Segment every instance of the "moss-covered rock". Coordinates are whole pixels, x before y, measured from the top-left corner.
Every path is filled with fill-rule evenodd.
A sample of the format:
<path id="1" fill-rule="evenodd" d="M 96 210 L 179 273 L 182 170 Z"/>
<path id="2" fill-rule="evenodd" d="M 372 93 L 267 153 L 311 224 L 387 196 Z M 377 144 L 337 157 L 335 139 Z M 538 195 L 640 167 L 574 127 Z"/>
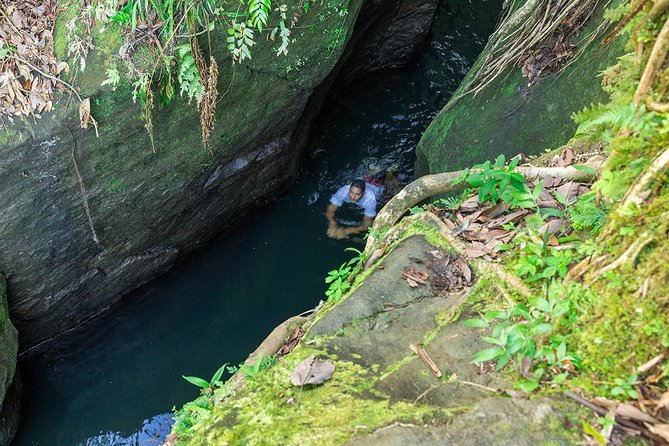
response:
<path id="1" fill-rule="evenodd" d="M 10 320 L 8 310 L 5 276 L 0 272 L 0 408 L 0 445 L 9 444 L 18 426 L 20 391 L 17 368 L 18 338 L 17 332 Z"/>
<path id="2" fill-rule="evenodd" d="M 364 0 L 330 0 L 313 3 L 305 14 L 302 1 L 288 1 L 288 15 L 301 17 L 292 33 L 288 56 L 277 57 L 273 42 L 261 37 L 253 48 L 253 59 L 240 65 L 230 63 L 224 28 L 212 32 L 212 51 L 219 64 L 219 100 L 216 110 L 216 124 L 210 139 L 211 152 L 202 146 L 198 110 L 180 98 L 153 112 L 155 153 L 141 117 L 139 104 L 133 104 L 131 83 L 124 79 L 114 91 L 110 85 L 101 86 L 111 65 L 124 72 L 117 56 L 122 39 L 119 28 L 111 26 L 92 30 L 94 48 L 87 57 L 85 71 L 80 69 L 78 60 L 70 60 L 71 74 L 70 83 L 91 100 L 91 111 L 99 126 L 99 138 L 93 129 L 79 129 L 77 101 L 72 97 L 60 97 L 53 111 L 36 122 L 16 122 L 0 130 L 0 186 L 4 192 L 0 201 L 0 264 L 11 277 L 10 309 L 26 346 L 80 323 L 131 290 L 169 269 L 176 260 L 242 217 L 243 212 L 285 189 L 295 177 L 308 131 L 329 88 L 350 52 L 351 45 L 360 39 L 353 28 L 366 27 L 378 16 L 378 8 L 397 8 L 401 0 L 378 1 L 361 16 Z M 54 33 L 57 57 L 66 58 L 70 36 L 66 24 L 81 11 L 77 1 L 62 4 Z M 136 57 L 138 64 L 153 64 L 152 54 L 140 48 Z M 409 19 L 407 40 L 423 38 L 426 30 L 417 33 Z M 209 48 L 203 35 L 203 48 Z"/>
<path id="3" fill-rule="evenodd" d="M 359 276 L 347 298 L 336 304 L 329 304 L 317 313 L 303 341 L 288 355 L 280 359 L 273 367 L 245 380 L 241 388 L 234 379 L 225 386 L 186 405 L 177 413 L 172 438 L 177 438 L 177 445 L 239 444 L 332 445 L 512 444 L 574 444 L 579 435 L 566 416 L 574 407 L 562 401 L 545 398 L 529 401 L 500 398 L 494 389 L 503 389 L 511 386 L 502 375 L 470 363 L 472 355 L 485 347 L 478 329 L 464 325 L 479 301 L 494 302 L 498 292 L 485 279 L 466 292 L 448 295 L 435 294 L 428 286 L 411 288 L 399 273 L 408 263 L 420 270 L 428 271 L 425 260 L 428 252 L 449 245 L 434 226 L 430 242 L 420 234 L 427 228 L 418 217 L 401 222 L 401 237 L 370 273 Z M 297 365 L 311 354 L 330 361 L 336 366 L 332 379 L 319 386 L 294 387 L 289 376 Z M 410 344 L 421 345 L 443 374 L 439 379 L 411 349 Z"/>
<path id="4" fill-rule="evenodd" d="M 491 56 L 491 44 L 486 47 L 452 99 L 441 111 L 426 130 L 417 147 L 417 173 L 420 175 L 466 168 L 485 159 L 494 159 L 501 154 L 514 157 L 517 153 L 537 154 L 547 149 L 559 147 L 573 136 L 576 126 L 571 118 L 571 114 L 603 98 L 599 73 L 613 63 L 622 52 L 624 42 L 620 39 L 608 46 L 602 46 L 602 29 L 604 6 L 601 2 L 583 30 L 572 42 L 577 45 L 577 57 L 571 60 L 560 70 L 542 78 L 530 86 L 517 65 L 508 68 L 478 94 L 463 94 L 481 66 L 485 65 Z M 589 38 L 597 29 L 599 37 L 593 40 Z M 542 2 L 534 2 L 534 7 L 540 7 Z"/>

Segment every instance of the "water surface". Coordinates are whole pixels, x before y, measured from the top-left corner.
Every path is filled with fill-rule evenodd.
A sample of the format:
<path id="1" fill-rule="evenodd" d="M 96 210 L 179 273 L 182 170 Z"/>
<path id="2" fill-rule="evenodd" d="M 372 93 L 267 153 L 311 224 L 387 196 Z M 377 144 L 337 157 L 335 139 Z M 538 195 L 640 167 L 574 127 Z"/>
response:
<path id="1" fill-rule="evenodd" d="M 481 50 L 500 10 L 501 0 L 458 0 L 444 2 L 425 50 L 412 67 L 383 79 L 357 83 L 348 89 L 350 94 L 326 105 L 309 144 L 309 156 L 293 191 L 255 214 L 252 219 L 217 240 L 162 277 L 96 319 L 34 352 L 22 361 L 25 389 L 23 423 L 13 445 L 69 446 L 74 445 L 158 445 L 169 431 L 171 409 L 197 397 L 197 389 L 181 378 L 181 374 L 209 377 L 223 362 L 240 363 L 274 327 L 287 318 L 316 306 L 323 297 L 325 273 L 352 256 L 343 249 L 356 241 L 335 241 L 325 237 L 326 223 L 323 213 L 331 193 L 372 165 L 387 167 L 394 164 L 401 178 L 408 181 L 413 173 L 414 149 L 424 129 L 449 98 Z"/>

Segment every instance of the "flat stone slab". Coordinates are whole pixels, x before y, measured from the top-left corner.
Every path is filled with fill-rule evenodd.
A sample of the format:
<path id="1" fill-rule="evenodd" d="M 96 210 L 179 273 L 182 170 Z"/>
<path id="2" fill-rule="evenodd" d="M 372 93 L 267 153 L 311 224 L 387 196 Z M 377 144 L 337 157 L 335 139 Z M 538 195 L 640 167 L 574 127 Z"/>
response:
<path id="1" fill-rule="evenodd" d="M 421 236 L 414 236 L 405 240 L 383 259 L 381 263 L 370 275 L 361 286 L 350 295 L 347 299 L 340 303 L 312 326 L 309 332 L 309 337 L 314 337 L 336 332 L 350 322 L 374 316 L 388 306 L 402 306 L 427 297 L 433 297 L 428 285 L 411 288 L 401 274 L 405 266 L 410 266 L 422 272 L 429 272 L 424 263 L 416 263 L 409 259 L 417 259 L 424 262 L 426 252 L 435 249 Z"/>

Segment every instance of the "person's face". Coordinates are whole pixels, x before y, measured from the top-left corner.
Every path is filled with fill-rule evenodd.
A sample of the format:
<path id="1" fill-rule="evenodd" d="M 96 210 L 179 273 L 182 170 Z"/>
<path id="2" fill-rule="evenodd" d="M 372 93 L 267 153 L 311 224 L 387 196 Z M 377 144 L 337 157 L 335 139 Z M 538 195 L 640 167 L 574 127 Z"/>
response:
<path id="1" fill-rule="evenodd" d="M 349 189 L 349 198 L 353 203 L 358 202 L 363 195 L 363 190 L 357 187 L 353 186 L 352 185 Z"/>

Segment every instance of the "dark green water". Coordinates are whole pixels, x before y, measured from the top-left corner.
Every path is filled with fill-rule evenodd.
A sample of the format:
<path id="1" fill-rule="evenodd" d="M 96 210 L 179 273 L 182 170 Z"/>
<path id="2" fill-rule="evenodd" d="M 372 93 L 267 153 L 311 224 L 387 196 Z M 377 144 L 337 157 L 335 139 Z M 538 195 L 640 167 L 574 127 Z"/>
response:
<path id="1" fill-rule="evenodd" d="M 250 221 L 216 241 L 167 274 L 96 319 L 34 352 L 22 360 L 25 390 L 23 422 L 13 445 L 159 445 L 170 429 L 170 409 L 197 397 L 197 389 L 181 378 L 181 374 L 209 377 L 223 362 L 240 363 L 276 325 L 291 316 L 312 308 L 323 298 L 325 274 L 351 256 L 343 250 L 356 242 L 330 240 L 325 236 L 326 222 L 323 213 L 332 192 L 361 172 L 372 156 L 380 166 L 399 165 L 400 177 L 409 180 L 413 172 L 414 149 L 424 129 L 448 99 L 481 50 L 493 28 L 501 5 L 501 0 L 451 0 L 441 8 L 428 45 L 413 67 L 386 78 L 349 88 L 351 94 L 325 107 L 310 144 L 310 154 L 294 191 L 258 212 Z"/>

